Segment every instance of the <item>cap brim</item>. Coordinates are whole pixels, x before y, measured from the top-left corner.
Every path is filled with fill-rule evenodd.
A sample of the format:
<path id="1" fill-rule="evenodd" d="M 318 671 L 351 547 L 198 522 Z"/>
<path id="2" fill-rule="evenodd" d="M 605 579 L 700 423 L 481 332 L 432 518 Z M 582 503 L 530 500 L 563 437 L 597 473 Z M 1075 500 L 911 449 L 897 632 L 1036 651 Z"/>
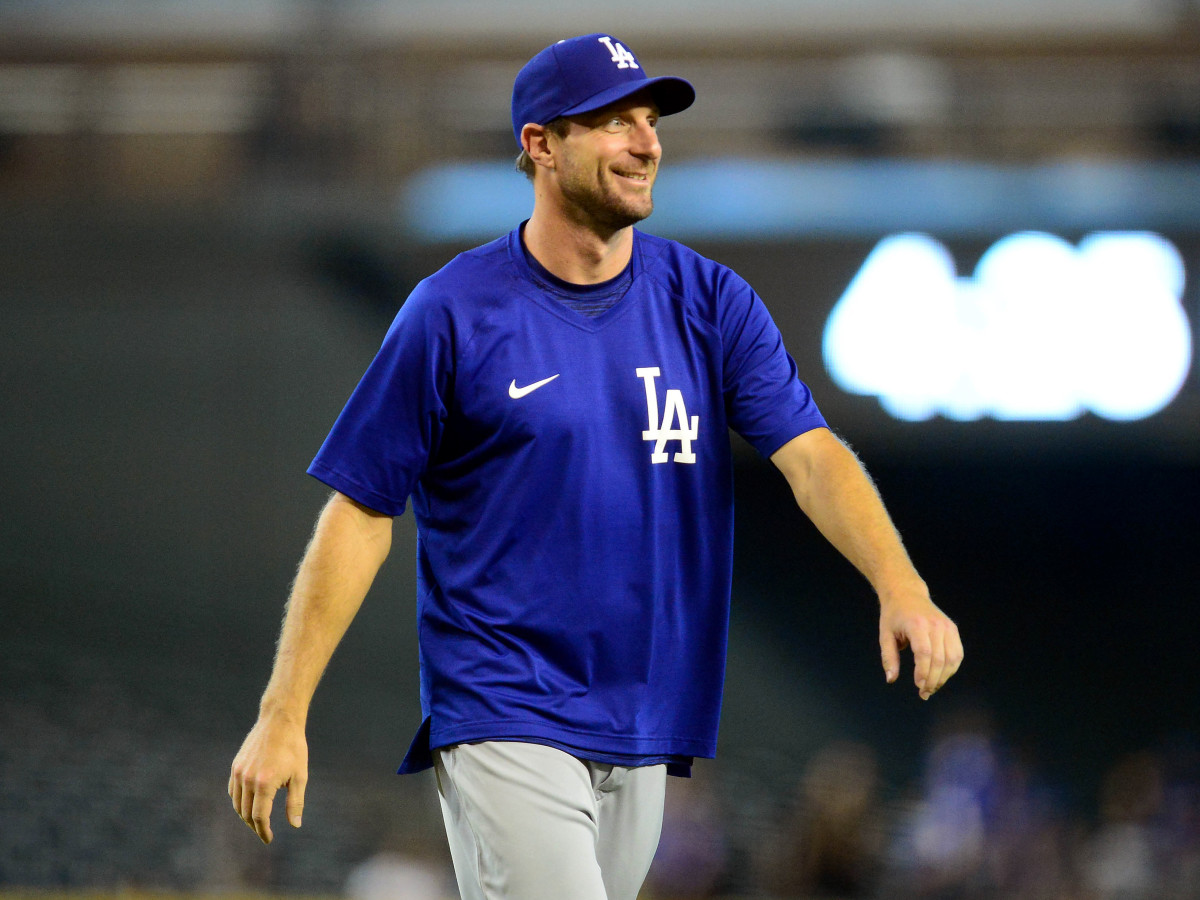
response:
<path id="1" fill-rule="evenodd" d="M 626 82 L 603 91 L 562 112 L 562 116 L 578 115 L 595 111 L 640 92 L 648 90 L 660 114 L 664 116 L 680 112 L 691 106 L 695 99 L 695 89 L 687 80 L 674 76 L 661 76 L 638 81 Z"/>

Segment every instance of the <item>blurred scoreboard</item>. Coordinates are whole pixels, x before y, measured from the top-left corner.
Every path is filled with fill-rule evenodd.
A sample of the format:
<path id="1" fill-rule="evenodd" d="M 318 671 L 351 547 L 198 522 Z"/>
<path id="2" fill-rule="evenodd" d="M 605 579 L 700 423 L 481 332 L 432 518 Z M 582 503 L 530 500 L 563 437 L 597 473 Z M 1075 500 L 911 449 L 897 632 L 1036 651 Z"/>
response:
<path id="1" fill-rule="evenodd" d="M 1124 457 L 1200 463 L 1200 374 L 1193 355 L 1200 328 L 1200 235 L 1163 235 L 1156 232 L 1100 232 L 1077 236 L 1021 231 L 991 240 L 938 238 L 922 233 L 889 234 L 876 241 L 816 240 L 776 243 L 706 245 L 700 249 L 738 269 L 763 296 L 802 372 L 834 428 L 871 454 L 919 458 Z"/>

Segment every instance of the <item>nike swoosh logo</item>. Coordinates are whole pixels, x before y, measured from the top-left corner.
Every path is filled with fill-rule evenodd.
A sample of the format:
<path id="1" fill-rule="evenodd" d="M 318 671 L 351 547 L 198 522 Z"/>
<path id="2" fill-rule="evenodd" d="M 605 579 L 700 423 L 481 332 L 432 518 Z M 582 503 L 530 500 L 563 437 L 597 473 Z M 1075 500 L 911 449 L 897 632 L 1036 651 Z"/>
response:
<path id="1" fill-rule="evenodd" d="M 510 384 L 508 394 L 513 399 L 519 399 L 529 394 L 559 377 L 559 373 L 552 376 L 523 387 L 518 387 L 514 379 Z"/>

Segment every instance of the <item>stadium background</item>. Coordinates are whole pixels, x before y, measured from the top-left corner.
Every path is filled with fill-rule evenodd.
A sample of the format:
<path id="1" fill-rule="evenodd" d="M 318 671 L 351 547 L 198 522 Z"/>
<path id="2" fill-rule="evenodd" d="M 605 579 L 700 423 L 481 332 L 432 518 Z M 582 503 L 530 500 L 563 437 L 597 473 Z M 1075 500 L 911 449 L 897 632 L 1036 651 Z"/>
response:
<path id="1" fill-rule="evenodd" d="M 390 775 L 417 723 L 411 520 L 398 519 L 395 551 L 320 688 L 310 721 L 312 775 L 304 828 L 262 849 L 227 807 L 227 765 L 254 716 L 290 578 L 325 491 L 302 472 L 410 286 L 472 240 L 428 237 L 418 226 L 441 211 L 404 205 L 412 180 L 450 162 L 508 165 L 507 90 L 523 58 L 560 35 L 612 29 L 656 72 L 690 76 L 701 96 L 692 112 L 662 124 L 668 162 L 843 164 L 863 178 L 886 162 L 975 163 L 1017 171 L 1064 163 L 1064 180 L 1095 164 L 1168 174 L 1186 188 L 1200 169 L 1200 16 L 1194 3 L 1109 0 L 1028 3 L 746 2 L 734 13 L 715 3 L 609 4 L 608 16 L 538 3 L 207 2 L 30 0 L 0 8 L 0 299 L 4 314 L 0 571 L 0 890 L 371 895 L 367 877 L 444 878 L 446 861 L 431 784 Z M 1200 896 L 1200 670 L 1192 631 L 1200 560 L 1200 384 L 1194 367 L 1171 406 L 1141 422 L 894 422 L 873 399 L 844 394 L 822 368 L 820 328 L 868 253 L 906 210 L 865 203 L 838 228 L 722 234 L 719 226 L 690 244 L 741 271 L 766 299 L 826 412 L 866 460 L 936 597 L 960 621 L 968 654 L 963 672 L 933 704 L 881 681 L 869 590 L 795 512 L 777 473 L 745 451 L 738 457 L 738 558 L 721 756 L 675 788 L 647 896 L 1186 897 Z M 1197 335 L 1200 222 L 1183 189 L 1157 203 L 1092 204 L 1063 224 L 999 214 L 993 226 L 912 219 L 951 247 L 963 274 L 990 243 L 1019 228 L 1052 228 L 1071 241 L 1094 229 L 1152 228 L 1175 242 L 1189 273 L 1182 304 Z"/>

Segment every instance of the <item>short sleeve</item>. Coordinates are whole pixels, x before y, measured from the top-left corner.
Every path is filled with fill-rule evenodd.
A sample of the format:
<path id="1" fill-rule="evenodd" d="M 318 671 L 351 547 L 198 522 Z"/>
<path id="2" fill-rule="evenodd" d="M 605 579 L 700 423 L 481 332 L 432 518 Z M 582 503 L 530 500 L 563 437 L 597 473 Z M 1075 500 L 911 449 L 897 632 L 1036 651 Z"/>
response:
<path id="1" fill-rule="evenodd" d="M 826 424 L 807 385 L 801 380 L 796 362 L 785 348 L 782 336 L 762 301 L 746 282 L 731 272 L 727 272 L 718 313 L 724 348 L 724 391 L 726 411 L 730 426 L 767 458 L 794 437 Z"/>
<path id="2" fill-rule="evenodd" d="M 439 447 L 454 381 L 452 316 L 424 282 L 415 289 L 396 316 L 380 348 L 343 409 L 308 470 L 309 474 L 363 505 L 388 515 L 401 515 L 409 497 Z"/>

